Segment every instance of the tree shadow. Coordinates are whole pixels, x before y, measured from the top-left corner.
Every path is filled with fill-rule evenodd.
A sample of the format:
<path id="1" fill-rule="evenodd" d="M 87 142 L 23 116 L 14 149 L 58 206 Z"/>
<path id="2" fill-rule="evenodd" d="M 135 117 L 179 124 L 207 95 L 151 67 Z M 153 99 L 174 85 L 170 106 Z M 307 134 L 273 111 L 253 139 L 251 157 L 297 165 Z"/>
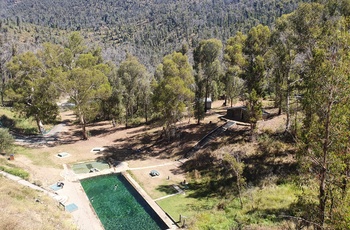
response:
<path id="1" fill-rule="evenodd" d="M 262 186 L 266 183 L 266 179 L 274 179 L 277 184 L 280 184 L 293 179 L 293 177 L 298 175 L 298 162 L 285 162 L 275 161 L 268 156 L 268 154 L 259 154 L 261 155 L 252 156 L 243 158 L 242 160 L 245 165 L 245 168 L 242 175 L 246 178 L 247 182 L 253 185 L 258 186 Z"/>
<path id="2" fill-rule="evenodd" d="M 184 174 L 184 170 L 180 167 L 175 167 L 177 168 L 170 169 L 170 172 L 175 175 L 180 175 Z"/>
<path id="3" fill-rule="evenodd" d="M 81 130 L 72 130 L 74 131 L 70 131 L 64 132 L 66 131 L 60 132 L 60 134 L 58 139 L 58 143 L 61 145 L 69 144 L 73 144 L 81 140 L 82 140 L 82 134 Z"/>
<path id="4" fill-rule="evenodd" d="M 242 161 L 245 165 L 243 175 L 249 183 L 258 186 L 262 186 L 267 180 L 275 178 L 275 183 L 279 184 L 284 183 L 288 181 L 293 181 L 294 178 L 299 175 L 299 165 L 296 159 L 296 154 L 295 149 L 291 148 L 285 147 L 285 145 L 291 143 L 289 137 L 285 135 L 277 133 L 272 134 L 268 135 L 268 139 L 265 144 L 264 141 L 260 142 L 256 154 L 244 157 Z"/>
<path id="5" fill-rule="evenodd" d="M 139 130 L 134 130 L 128 134 L 136 134 L 131 137 L 127 138 L 119 138 L 114 140 L 115 143 L 118 143 L 118 147 L 124 149 L 131 149 L 135 151 L 143 153 L 146 152 L 150 156 L 156 156 L 162 159 L 168 159 L 173 157 L 182 158 L 183 155 L 204 136 L 213 129 L 217 125 L 213 124 L 206 124 L 200 125 L 190 124 L 186 124 L 178 128 L 176 136 L 170 139 L 166 138 L 162 130 L 158 130 L 150 132 L 144 132 L 151 129 L 147 126 Z"/>
<path id="6" fill-rule="evenodd" d="M 13 134 L 18 135 L 38 135 L 38 131 L 36 127 L 28 127 L 20 128 L 16 127 L 16 121 L 13 119 L 9 118 L 5 115 L 2 115 L 0 118 L 0 127 L 6 128 L 10 130 Z"/>
<path id="7" fill-rule="evenodd" d="M 308 229 L 311 227 L 315 227 L 313 223 L 317 223 L 317 216 L 316 214 L 318 210 L 316 205 L 312 203 L 303 201 L 302 202 L 298 201 L 294 202 L 287 207 L 283 208 L 266 208 L 256 207 L 246 213 L 251 216 L 257 216 L 265 220 L 269 220 L 274 223 L 282 222 L 286 220 L 291 221 L 294 225 L 291 229 Z M 307 211 L 301 211 L 305 209 Z"/>
<path id="8" fill-rule="evenodd" d="M 156 189 L 156 190 L 164 193 L 168 195 L 175 194 L 177 193 L 177 190 L 171 185 L 159 185 Z"/>
<path id="9" fill-rule="evenodd" d="M 127 149 L 112 147 L 108 147 L 102 152 L 98 153 L 98 155 L 96 158 L 97 161 L 103 161 L 110 162 L 112 159 L 114 163 L 115 162 L 119 162 L 133 160 L 139 159 L 137 160 L 143 160 L 147 159 L 148 154 L 144 154 L 140 152 L 135 151 L 131 149 Z"/>
<path id="10" fill-rule="evenodd" d="M 90 136 L 106 136 L 114 133 L 125 129 L 126 128 L 120 127 L 115 127 L 111 128 L 99 128 L 93 129 L 89 128 L 88 133 L 89 131 Z M 87 127 L 92 127 L 90 126 L 89 126 Z M 95 127 L 100 127 L 98 126 L 97 126 Z"/>

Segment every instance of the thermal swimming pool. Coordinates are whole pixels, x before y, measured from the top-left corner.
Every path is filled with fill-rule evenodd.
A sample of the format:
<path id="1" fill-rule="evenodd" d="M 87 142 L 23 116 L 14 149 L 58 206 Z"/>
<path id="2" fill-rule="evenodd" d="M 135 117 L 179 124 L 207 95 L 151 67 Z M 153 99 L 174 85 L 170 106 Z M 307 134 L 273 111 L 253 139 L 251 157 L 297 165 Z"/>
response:
<path id="1" fill-rule="evenodd" d="M 85 179 L 80 181 L 93 207 L 101 222 L 106 230 L 119 229 L 141 230 L 142 229 L 149 230 L 168 229 L 165 224 L 154 211 L 126 179 L 120 174 L 110 174 L 106 175 L 100 176 Z"/>

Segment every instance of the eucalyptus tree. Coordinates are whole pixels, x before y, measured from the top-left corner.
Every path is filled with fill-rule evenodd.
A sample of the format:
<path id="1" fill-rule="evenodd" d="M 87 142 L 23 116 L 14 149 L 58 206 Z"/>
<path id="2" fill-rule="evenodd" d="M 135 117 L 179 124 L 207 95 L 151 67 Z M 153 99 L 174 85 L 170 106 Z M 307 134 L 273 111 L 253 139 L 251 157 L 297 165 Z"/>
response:
<path id="1" fill-rule="evenodd" d="M 266 88 L 267 78 L 267 59 L 269 47 L 269 42 L 271 34 L 270 30 L 267 26 L 259 25 L 250 30 L 244 42 L 242 50 L 243 56 L 245 60 L 240 61 L 243 68 L 241 76 L 245 80 L 246 92 L 247 105 L 249 116 L 249 120 L 251 128 L 251 140 L 254 141 L 256 137 L 257 121 L 261 119 L 262 113 L 262 104 L 261 99 L 263 96 Z"/>
<path id="2" fill-rule="evenodd" d="M 350 64 L 350 59 L 348 56 L 350 41 L 350 36 L 343 38 L 332 35 L 328 37 L 329 41 L 323 40 L 313 52 L 314 59 L 310 62 L 312 66 L 309 73 L 309 77 L 311 81 L 307 82 L 307 89 L 304 94 L 304 98 L 303 103 L 307 103 L 307 107 L 309 113 L 313 114 L 310 119 L 305 119 L 306 126 L 310 128 L 304 130 L 305 146 L 307 152 L 306 156 L 309 160 L 310 166 L 318 176 L 319 188 L 319 201 L 318 222 L 322 227 L 328 222 L 336 208 L 342 205 L 341 194 L 342 190 L 340 185 L 346 185 L 348 180 L 345 171 L 349 172 L 346 168 L 349 162 L 349 156 L 348 143 L 350 137 L 349 132 L 349 123 L 347 118 L 350 113 L 349 98 L 350 83 L 348 77 L 350 73 L 348 67 Z M 347 187 L 342 189 L 348 190 Z"/>
<path id="3" fill-rule="evenodd" d="M 246 180 L 243 175 L 243 173 L 245 166 L 241 159 L 240 158 L 239 154 L 234 153 L 234 152 L 226 147 L 222 149 L 223 160 L 225 167 L 227 170 L 230 177 L 234 178 L 235 182 L 235 186 L 234 186 L 237 192 L 238 197 L 240 202 L 241 209 L 243 209 L 243 203 L 242 194 L 246 185 Z"/>
<path id="4" fill-rule="evenodd" d="M 333 228 L 339 228 L 341 222 L 342 227 L 350 225 L 349 221 L 346 216 L 350 211 L 341 212 L 346 209 L 344 201 L 349 201 L 349 192 L 348 183 L 350 152 L 349 153 L 350 126 L 348 118 L 350 114 L 349 98 L 350 84 L 349 78 L 350 72 L 349 68 L 350 62 L 350 36 L 346 21 L 343 17 L 329 15 L 329 10 L 318 4 L 305 4 L 298 9 L 295 14 L 301 19 L 296 26 L 303 25 L 304 30 L 298 31 L 298 35 L 309 38 L 309 44 L 304 44 L 302 52 L 307 53 L 307 67 L 303 73 L 303 85 L 304 89 L 302 103 L 305 114 L 303 125 L 301 152 L 304 166 L 317 181 L 318 205 L 313 212 L 317 214 L 314 220 L 316 229 Z M 310 14 L 319 17 L 309 18 Z M 302 16 L 306 12 L 310 13 L 302 17 Z"/>
<path id="5" fill-rule="evenodd" d="M 86 128 L 87 124 L 93 120 L 97 115 L 99 113 L 102 100 L 107 100 L 111 93 L 111 88 L 107 77 L 111 70 L 107 64 L 102 63 L 102 58 L 98 52 L 90 51 L 92 52 L 87 52 L 82 38 L 79 34 L 73 33 L 69 38 L 64 53 L 64 72 L 61 76 L 60 81 L 60 88 L 64 94 L 69 95 L 71 101 L 75 104 L 74 109 L 82 128 L 82 139 L 88 139 L 88 134 Z"/>
<path id="6" fill-rule="evenodd" d="M 292 36 L 290 38 L 291 42 L 295 45 L 295 51 L 296 51 L 299 64 L 298 73 L 300 80 L 302 80 L 302 84 L 299 84 L 302 95 L 306 89 L 308 91 L 308 82 L 313 80 L 309 78 L 309 73 L 311 65 L 310 63 L 313 59 L 313 51 L 318 44 L 319 41 L 323 39 L 322 36 L 323 32 L 322 25 L 327 21 L 325 17 L 324 5 L 316 3 L 312 3 L 310 4 L 301 4 L 298 9 L 289 16 L 289 20 L 290 26 L 293 32 Z M 307 109 L 311 104 L 304 101 L 303 105 L 304 107 L 304 113 L 305 119 L 311 119 L 312 115 L 311 108 Z M 308 124 L 311 122 L 305 122 L 303 129 L 308 129 Z"/>
<path id="7" fill-rule="evenodd" d="M 124 118 L 125 110 L 123 103 L 123 94 L 124 88 L 118 75 L 118 70 L 116 66 L 114 64 L 108 63 L 110 67 L 111 71 L 108 75 L 108 79 L 111 87 L 111 94 L 109 98 L 107 100 L 103 101 L 102 108 L 105 120 L 106 119 L 112 119 L 112 123 L 116 121 L 117 120 L 121 122 Z"/>
<path id="8" fill-rule="evenodd" d="M 197 72 L 201 69 L 203 72 L 203 76 L 201 79 L 199 78 L 196 80 L 201 80 L 204 82 L 196 82 L 197 85 L 203 85 L 204 89 L 204 113 L 208 111 L 207 104 L 207 99 L 211 96 L 213 88 L 213 81 L 218 79 L 220 75 L 222 70 L 220 60 L 221 55 L 223 46 L 221 41 L 217 39 L 209 39 L 207 40 L 202 40 L 199 44 L 194 51 L 195 68 Z M 203 100 L 203 98 L 196 98 L 196 100 Z M 201 67 L 199 70 L 199 66 Z"/>
<path id="9" fill-rule="evenodd" d="M 200 63 L 197 67 L 197 69 L 196 73 L 194 77 L 195 77 L 196 86 L 195 91 L 194 113 L 194 115 L 197 120 L 197 124 L 200 124 L 200 122 L 203 118 L 204 120 L 205 112 L 204 114 L 205 108 L 204 110 L 205 105 L 203 103 L 203 98 L 205 98 L 205 83 L 203 71 Z"/>
<path id="10" fill-rule="evenodd" d="M 282 114 L 282 109 L 285 104 L 286 120 L 285 131 L 290 132 L 291 122 L 291 98 L 294 91 L 296 95 L 296 91 L 297 87 L 302 79 L 300 77 L 297 73 L 298 64 L 296 59 L 297 55 L 296 49 L 297 45 L 293 41 L 293 37 L 294 33 L 291 27 L 290 19 L 290 15 L 285 15 L 276 20 L 275 28 L 271 36 L 271 53 L 270 60 L 271 64 L 272 72 L 274 76 L 275 92 L 275 104 L 278 109 L 278 115 Z M 294 98 L 297 100 L 299 98 Z"/>
<path id="11" fill-rule="evenodd" d="M 147 71 L 145 66 L 140 63 L 137 58 L 130 55 L 128 55 L 125 61 L 122 62 L 118 70 L 118 75 L 123 86 L 123 93 L 122 91 L 123 98 L 123 102 L 125 109 L 125 118 L 126 126 L 128 126 L 128 122 L 129 118 L 133 118 L 138 111 L 141 106 L 144 107 L 144 114 L 147 121 L 147 110 L 150 102 L 149 98 L 150 92 L 151 78 Z"/>
<path id="12" fill-rule="evenodd" d="M 184 117 L 186 112 L 189 113 L 194 97 L 194 79 L 191 66 L 189 63 L 187 56 L 180 53 L 175 52 L 164 57 L 161 65 L 157 69 L 160 80 L 155 87 L 153 102 L 156 110 L 159 114 L 163 122 L 167 137 L 171 138 L 171 130 L 176 130 L 176 124 L 180 119 Z"/>
<path id="13" fill-rule="evenodd" d="M 83 139 L 88 139 L 86 128 L 87 123 L 94 119 L 100 110 L 100 101 L 105 100 L 110 96 L 111 90 L 107 75 L 109 69 L 106 64 L 98 64 L 97 62 L 98 58 L 94 56 L 90 53 L 78 55 L 77 66 L 70 71 L 67 76 L 64 83 L 65 91 L 68 94 L 75 105 L 74 109 L 79 119 L 82 129 L 82 135 Z"/>
<path id="14" fill-rule="evenodd" d="M 43 127 L 42 122 L 53 122 L 58 114 L 58 108 L 56 102 L 59 96 L 59 93 L 52 83 L 54 79 L 52 75 L 48 74 L 47 70 L 35 53 L 28 52 L 14 57 L 8 64 L 7 67 L 10 71 L 11 77 L 8 88 L 6 92 L 7 97 L 14 102 L 14 108 L 26 117 L 33 117 L 37 124 L 38 130 L 41 134 L 43 131 Z"/>
<path id="15" fill-rule="evenodd" d="M 243 54 L 243 47 L 246 40 L 247 36 L 240 32 L 238 32 L 235 36 L 228 39 L 227 44 L 225 48 L 225 52 L 224 57 L 226 64 L 227 68 L 225 81 L 226 89 L 226 96 L 229 100 L 232 106 L 234 101 L 241 96 L 244 91 L 244 80 L 241 78 L 245 67 L 247 65 L 246 60 Z"/>

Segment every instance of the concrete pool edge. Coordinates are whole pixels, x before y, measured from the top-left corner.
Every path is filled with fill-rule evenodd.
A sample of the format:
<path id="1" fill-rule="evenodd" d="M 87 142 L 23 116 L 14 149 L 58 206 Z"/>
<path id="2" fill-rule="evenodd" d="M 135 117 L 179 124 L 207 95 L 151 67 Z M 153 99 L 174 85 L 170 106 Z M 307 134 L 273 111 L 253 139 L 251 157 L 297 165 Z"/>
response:
<path id="1" fill-rule="evenodd" d="M 148 204 L 154 211 L 165 224 L 168 228 L 169 229 L 177 229 L 177 225 L 173 222 L 159 205 L 146 193 L 136 181 L 132 178 L 130 174 L 125 171 L 119 173 L 127 180 L 140 195 Z"/>

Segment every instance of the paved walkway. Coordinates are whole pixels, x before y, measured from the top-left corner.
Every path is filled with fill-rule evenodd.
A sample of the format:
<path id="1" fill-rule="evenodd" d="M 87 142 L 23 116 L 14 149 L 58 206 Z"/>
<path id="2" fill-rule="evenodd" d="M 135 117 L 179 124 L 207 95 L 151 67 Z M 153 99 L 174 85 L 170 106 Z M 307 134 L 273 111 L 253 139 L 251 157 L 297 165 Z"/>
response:
<path id="1" fill-rule="evenodd" d="M 60 196 L 68 196 L 68 200 L 65 204 L 67 205 L 73 203 L 78 206 L 78 210 L 71 213 L 75 221 L 77 228 L 83 230 L 102 230 L 104 229 L 99 219 L 95 213 L 91 205 L 89 200 L 84 191 L 77 177 L 64 163 L 63 167 L 64 167 L 63 175 L 64 179 L 62 182 L 64 182 L 64 188 L 56 191 Z"/>

